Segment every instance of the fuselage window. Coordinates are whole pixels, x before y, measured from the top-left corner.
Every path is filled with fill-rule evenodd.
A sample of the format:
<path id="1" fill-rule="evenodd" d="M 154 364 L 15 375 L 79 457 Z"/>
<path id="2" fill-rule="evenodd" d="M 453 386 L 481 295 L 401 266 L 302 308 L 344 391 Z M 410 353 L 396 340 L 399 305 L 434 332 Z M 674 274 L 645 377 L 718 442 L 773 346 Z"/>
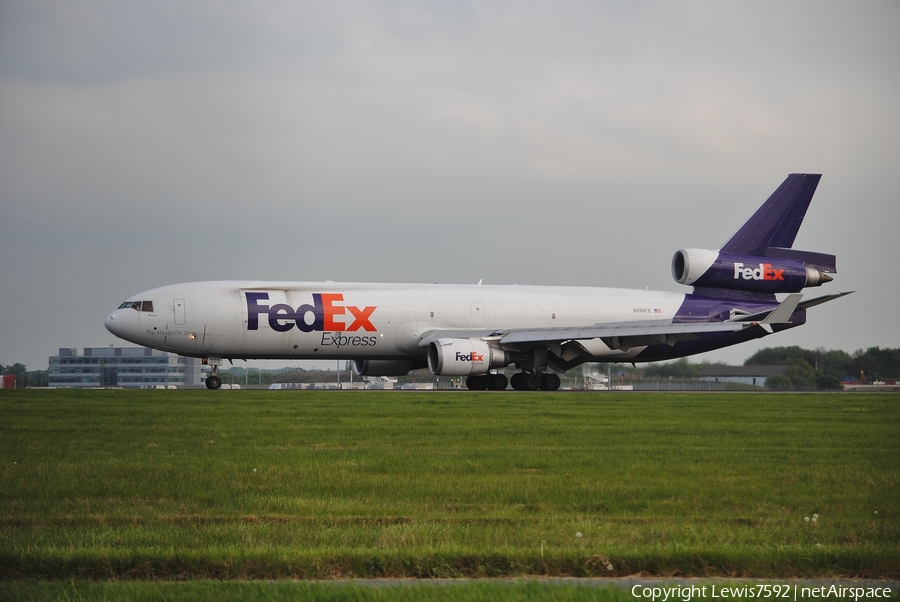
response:
<path id="1" fill-rule="evenodd" d="M 143 301 L 142 311 L 147 312 L 153 312 L 153 302 L 151 301 Z"/>

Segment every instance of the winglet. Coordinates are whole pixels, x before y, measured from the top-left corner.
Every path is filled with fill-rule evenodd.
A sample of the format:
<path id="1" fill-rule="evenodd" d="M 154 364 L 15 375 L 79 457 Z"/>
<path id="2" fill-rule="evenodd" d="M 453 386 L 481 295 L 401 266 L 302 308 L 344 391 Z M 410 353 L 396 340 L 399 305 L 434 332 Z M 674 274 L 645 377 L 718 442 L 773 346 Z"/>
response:
<path id="1" fill-rule="evenodd" d="M 803 294 L 791 294 L 783 301 L 764 319 L 759 323 L 765 325 L 787 323 L 799 304 Z"/>

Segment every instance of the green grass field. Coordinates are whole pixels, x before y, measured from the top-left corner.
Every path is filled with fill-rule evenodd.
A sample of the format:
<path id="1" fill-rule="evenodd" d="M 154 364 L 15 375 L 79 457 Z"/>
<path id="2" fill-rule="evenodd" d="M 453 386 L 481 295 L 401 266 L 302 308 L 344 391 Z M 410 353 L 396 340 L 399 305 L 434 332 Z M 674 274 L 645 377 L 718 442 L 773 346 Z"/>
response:
<path id="1" fill-rule="evenodd" d="M 310 579 L 403 577 L 618 576 L 838 577 L 899 578 L 900 569 L 900 395 L 806 394 L 724 394 L 233 391 L 59 391 L 0 391 L 0 582 L 1 598 L 20 580 Z"/>
<path id="2" fill-rule="evenodd" d="M 362 583 L 283 581 L 199 581 L 185 582 L 163 581 L 112 581 L 44 582 L 16 581 L 0 584 L 0 599 L 18 602 L 57 600 L 68 602 L 87 600 L 109 600 L 137 602 L 166 600 L 235 602 L 239 601 L 294 602 L 299 600 L 373 602 L 491 602 L 499 600 L 525 602 L 636 602 L 627 588 L 600 586 L 568 582 L 534 581 L 515 582 L 491 580 L 401 583 Z"/>

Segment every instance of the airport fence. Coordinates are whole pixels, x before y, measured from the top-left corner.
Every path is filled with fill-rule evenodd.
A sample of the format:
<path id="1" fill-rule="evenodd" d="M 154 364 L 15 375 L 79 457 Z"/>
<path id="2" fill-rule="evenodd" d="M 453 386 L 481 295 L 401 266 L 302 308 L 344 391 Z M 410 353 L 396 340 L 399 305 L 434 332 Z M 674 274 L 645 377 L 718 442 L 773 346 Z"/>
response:
<path id="1" fill-rule="evenodd" d="M 718 381 L 694 380 L 646 380 L 642 379 L 628 382 L 627 384 L 632 385 L 634 391 L 722 391 L 729 390 L 726 382 Z"/>

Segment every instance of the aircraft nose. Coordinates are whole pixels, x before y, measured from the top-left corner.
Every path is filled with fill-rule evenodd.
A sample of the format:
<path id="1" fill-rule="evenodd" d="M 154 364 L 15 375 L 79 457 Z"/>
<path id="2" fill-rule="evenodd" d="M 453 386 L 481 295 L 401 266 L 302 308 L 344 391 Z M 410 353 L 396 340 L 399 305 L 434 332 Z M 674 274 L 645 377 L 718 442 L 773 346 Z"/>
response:
<path id="1" fill-rule="evenodd" d="M 104 323 L 107 330 L 113 334 L 120 337 L 123 329 L 122 318 L 119 310 L 115 310 L 106 317 Z"/>

